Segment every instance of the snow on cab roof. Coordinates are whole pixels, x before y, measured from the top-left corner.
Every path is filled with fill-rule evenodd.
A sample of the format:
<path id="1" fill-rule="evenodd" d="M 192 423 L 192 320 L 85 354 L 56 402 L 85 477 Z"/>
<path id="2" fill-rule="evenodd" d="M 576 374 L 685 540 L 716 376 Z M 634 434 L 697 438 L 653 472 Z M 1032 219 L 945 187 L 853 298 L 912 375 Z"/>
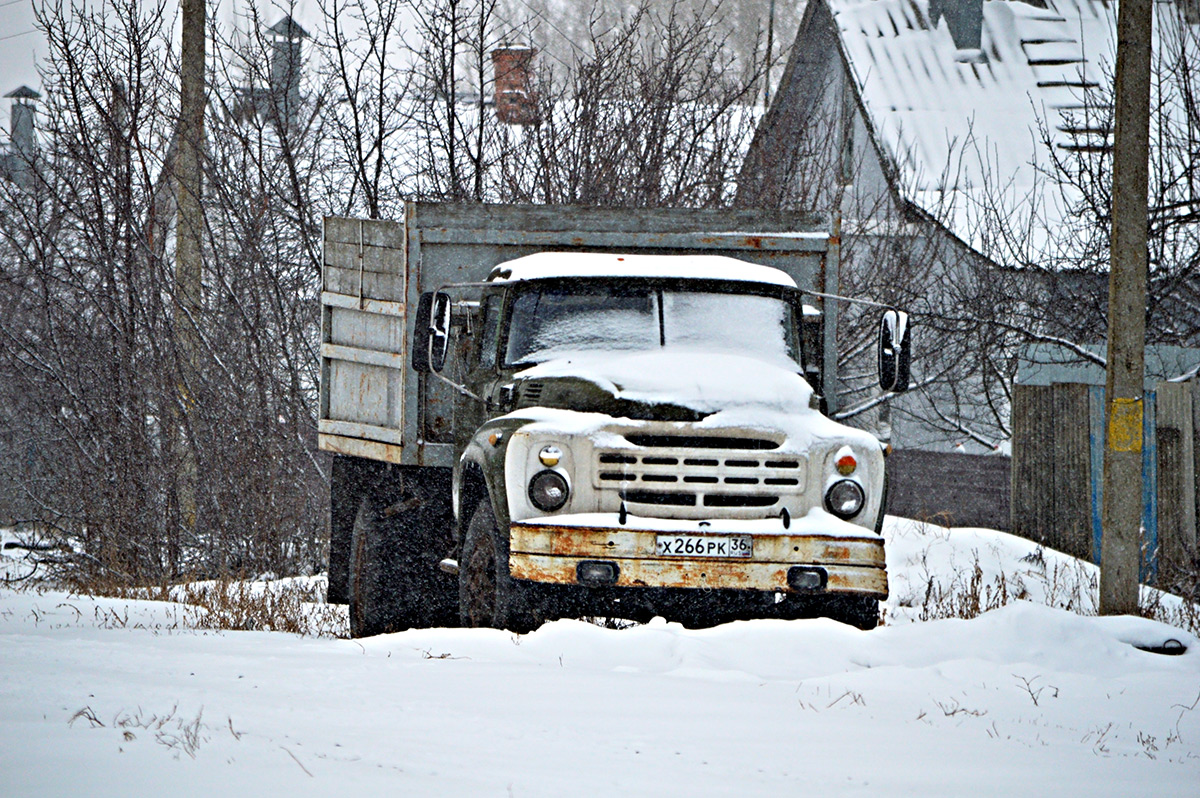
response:
<path id="1" fill-rule="evenodd" d="M 724 256 L 678 255 L 639 255 L 600 253 L 542 252 L 501 263 L 494 268 L 488 278 L 492 282 L 510 282 L 539 279 L 574 277 L 678 278 L 741 281 L 797 288 L 794 278 L 779 269 L 755 264 Z"/>

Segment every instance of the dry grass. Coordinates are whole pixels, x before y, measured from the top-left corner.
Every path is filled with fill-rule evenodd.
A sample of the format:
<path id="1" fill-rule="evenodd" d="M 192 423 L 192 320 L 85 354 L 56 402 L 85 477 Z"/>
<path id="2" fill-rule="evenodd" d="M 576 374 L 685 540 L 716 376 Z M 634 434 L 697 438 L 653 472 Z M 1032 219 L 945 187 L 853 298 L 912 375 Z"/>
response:
<path id="1" fill-rule="evenodd" d="M 165 586 L 74 591 L 81 595 L 101 596 L 133 600 L 163 602 L 178 608 L 166 630 L 247 631 L 270 631 L 325 638 L 348 638 L 349 632 L 345 608 L 326 604 L 324 600 L 324 580 L 306 579 L 283 579 L 270 581 L 248 582 L 229 579 Z M 96 620 L 104 620 L 105 628 L 126 628 L 128 619 L 109 609 Z"/>
<path id="2" fill-rule="evenodd" d="M 996 559 L 973 549 L 971 566 L 948 570 L 931 568 L 927 561 L 930 547 L 926 547 L 912 571 L 918 578 L 912 580 L 913 594 L 901 604 L 917 609 L 916 618 L 922 621 L 950 618 L 970 619 L 1018 600 L 1034 601 L 1082 615 L 1097 615 L 1099 611 L 1099 569 L 1091 564 L 1039 548 L 1020 559 L 1020 569 L 1000 571 L 989 576 L 982 563 Z M 1200 635 L 1200 603 L 1147 586 L 1142 586 L 1139 601 L 1141 615 Z M 949 529 L 926 523 L 924 529 L 933 530 L 932 537 L 938 541 L 954 533 Z M 1191 595 L 1200 596 L 1200 577 L 1193 577 L 1195 584 L 1191 589 Z"/>
<path id="3" fill-rule="evenodd" d="M 247 631 L 273 631 L 328 638 L 349 637 L 344 610 L 324 603 L 324 581 L 281 580 L 263 583 L 220 580 L 215 582 L 193 583 L 178 586 L 171 591 L 172 600 L 186 604 L 191 611 L 191 619 L 195 629 Z"/>

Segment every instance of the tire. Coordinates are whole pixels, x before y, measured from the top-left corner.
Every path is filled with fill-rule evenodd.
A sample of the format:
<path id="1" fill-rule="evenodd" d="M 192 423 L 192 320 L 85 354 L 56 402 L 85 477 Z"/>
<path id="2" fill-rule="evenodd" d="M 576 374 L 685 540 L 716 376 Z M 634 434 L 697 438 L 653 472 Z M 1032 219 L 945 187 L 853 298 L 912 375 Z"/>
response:
<path id="1" fill-rule="evenodd" d="M 362 488 L 360 484 L 356 458 L 338 455 L 332 461 L 330 480 L 330 530 L 327 594 L 326 601 L 331 604 L 347 604 L 349 600 L 350 563 L 352 546 L 353 527 L 362 496 Z"/>
<path id="2" fill-rule="evenodd" d="M 383 478 L 363 491 L 353 524 L 350 550 L 348 602 L 352 637 L 364 637 L 416 628 L 458 626 L 457 594 L 453 578 L 438 571 L 437 564 L 448 550 L 449 524 L 443 505 L 448 505 L 447 494 L 441 491 L 440 481 L 420 472 L 408 473 L 396 470 L 385 470 Z"/>
<path id="3" fill-rule="evenodd" d="M 846 595 L 834 597 L 830 611 L 826 614 L 830 618 L 865 631 L 875 629 L 879 622 L 879 601 L 873 597 L 867 596 Z"/>
<path id="4" fill-rule="evenodd" d="M 461 625 L 465 627 L 487 627 L 507 630 L 521 634 L 529 632 L 538 627 L 540 622 L 528 605 L 525 592 L 509 573 L 508 557 L 509 553 L 507 536 L 500 535 L 490 500 L 485 496 L 474 511 L 464 537 L 459 570 L 459 604 Z"/>
<path id="5" fill-rule="evenodd" d="M 870 630 L 878 627 L 879 615 L 879 601 L 871 596 L 848 595 L 801 596 L 788 595 L 777 607 L 777 616 L 786 620 L 807 619 L 825 617 L 864 630 Z"/>
<path id="6" fill-rule="evenodd" d="M 689 629 L 705 629 L 735 621 L 770 617 L 774 609 L 773 595 L 760 593 L 756 591 L 708 591 L 695 594 L 674 603 L 662 613 L 667 620 L 679 623 Z"/>

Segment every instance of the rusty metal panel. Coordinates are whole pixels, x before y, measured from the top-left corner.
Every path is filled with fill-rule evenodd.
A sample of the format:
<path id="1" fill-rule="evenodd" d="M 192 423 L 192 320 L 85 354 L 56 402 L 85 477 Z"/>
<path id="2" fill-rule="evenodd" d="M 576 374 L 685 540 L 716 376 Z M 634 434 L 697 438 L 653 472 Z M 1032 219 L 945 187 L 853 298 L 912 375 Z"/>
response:
<path id="1" fill-rule="evenodd" d="M 330 360 L 329 376 L 330 392 L 328 420 L 355 422 L 380 427 L 392 427 L 398 429 L 402 427 L 401 409 L 398 399 L 401 393 L 402 372 L 395 369 L 341 360 Z"/>
<path id="2" fill-rule="evenodd" d="M 387 427 L 350 422 L 323 419 L 318 422 L 318 432 L 345 437 L 377 441 L 398 446 L 402 445 L 401 431 Z"/>
<path id="3" fill-rule="evenodd" d="M 404 317 L 399 317 L 344 308 L 334 308 L 331 315 L 331 327 L 327 343 L 394 354 L 401 353 L 405 348 Z"/>
<path id="4" fill-rule="evenodd" d="M 652 531 L 515 523 L 510 526 L 510 548 L 514 552 L 568 556 L 615 558 L 655 558 L 657 531 Z M 885 563 L 883 540 L 876 537 L 859 539 L 829 536 L 773 534 L 753 534 L 752 539 L 752 561 L 792 564 L 846 564 L 883 567 Z"/>
<path id="5" fill-rule="evenodd" d="M 319 442 L 324 449 L 345 453 L 350 439 L 359 438 L 379 445 L 355 447 L 367 457 L 396 462 L 395 448 L 403 444 L 405 376 L 408 358 L 405 291 L 408 279 L 404 268 L 402 227 L 392 222 L 329 218 L 325 224 L 323 296 L 321 432 L 338 434 L 334 438 L 323 434 Z"/>
<path id="6" fill-rule="evenodd" d="M 331 244 L 343 243 L 357 245 L 361 242 L 367 247 L 384 248 L 398 250 L 404 250 L 404 231 L 402 225 L 390 220 L 374 220 L 339 217 L 325 217 L 324 238 L 327 248 Z"/>
<path id="7" fill-rule="evenodd" d="M 320 450 L 333 453 L 398 464 L 402 462 L 402 447 L 371 440 L 321 433 L 318 440 Z"/>
<path id="8" fill-rule="evenodd" d="M 616 587 L 648 587 L 755 590 L 763 591 L 794 592 L 787 584 L 787 573 L 790 563 L 753 562 L 725 560 L 671 560 L 617 559 L 619 571 Z M 513 553 L 509 559 L 510 573 L 514 578 L 553 584 L 577 584 L 576 567 L 585 558 L 548 555 Z M 878 595 L 882 600 L 888 595 L 887 574 L 883 568 L 847 565 L 825 565 L 828 592 L 852 592 Z"/>
<path id="9" fill-rule="evenodd" d="M 394 275 L 402 272 L 403 256 L 403 249 L 372 245 L 364 241 L 361 251 L 361 258 L 357 239 L 352 243 L 339 243 L 326 240 L 324 253 L 326 267 L 341 268 L 356 274 L 361 271 L 368 275 Z"/>

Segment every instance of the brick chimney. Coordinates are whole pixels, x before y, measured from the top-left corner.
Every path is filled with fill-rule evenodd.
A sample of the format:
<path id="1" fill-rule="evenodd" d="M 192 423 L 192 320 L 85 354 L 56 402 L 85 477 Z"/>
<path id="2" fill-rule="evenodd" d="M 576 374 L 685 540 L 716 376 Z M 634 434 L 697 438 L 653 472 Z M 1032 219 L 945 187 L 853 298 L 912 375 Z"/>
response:
<path id="1" fill-rule="evenodd" d="M 502 46 L 492 51 L 495 110 L 497 119 L 505 124 L 524 125 L 537 125 L 540 121 L 538 101 L 533 82 L 533 61 L 537 51 L 531 47 L 515 46 Z"/>

